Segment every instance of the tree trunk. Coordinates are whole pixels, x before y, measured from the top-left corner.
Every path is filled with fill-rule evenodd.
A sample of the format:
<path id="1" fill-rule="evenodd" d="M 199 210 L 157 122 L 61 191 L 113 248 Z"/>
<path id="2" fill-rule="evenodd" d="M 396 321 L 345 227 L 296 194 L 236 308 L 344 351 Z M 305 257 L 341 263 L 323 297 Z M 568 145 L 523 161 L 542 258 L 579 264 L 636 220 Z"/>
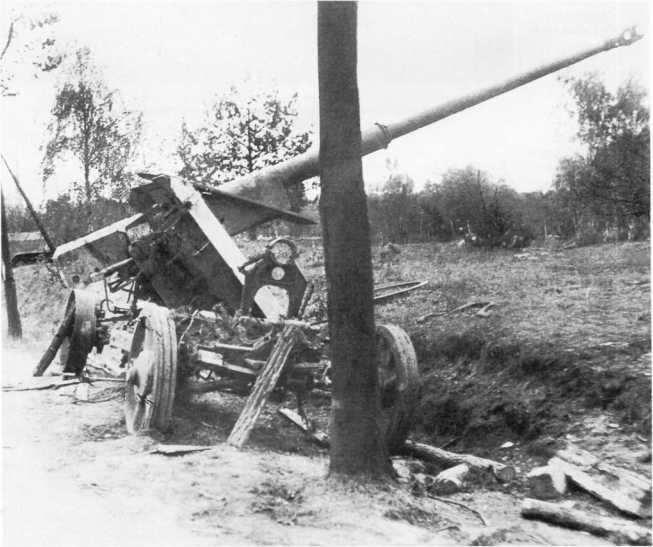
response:
<path id="1" fill-rule="evenodd" d="M 9 239 L 8 236 L 4 195 L 0 189 L 0 220 L 1 242 L 2 257 L 4 272 L 4 288 L 7 318 L 7 332 L 9 337 L 19 339 L 22 337 L 22 327 L 18 308 L 14 277 L 10 259 Z"/>
<path id="2" fill-rule="evenodd" d="M 375 356 L 375 331 L 373 311 L 373 282 L 368 215 L 362 176 L 360 119 L 356 66 L 357 62 L 356 33 L 357 5 L 353 2 L 322 1 L 318 5 L 318 54 L 320 121 L 320 166 L 321 188 L 320 211 L 328 288 L 328 315 L 331 341 L 330 350 L 334 376 L 330 432 L 330 473 L 337 475 L 354 475 L 378 478 L 393 473 L 379 422 L 380 412 L 379 390 Z"/>

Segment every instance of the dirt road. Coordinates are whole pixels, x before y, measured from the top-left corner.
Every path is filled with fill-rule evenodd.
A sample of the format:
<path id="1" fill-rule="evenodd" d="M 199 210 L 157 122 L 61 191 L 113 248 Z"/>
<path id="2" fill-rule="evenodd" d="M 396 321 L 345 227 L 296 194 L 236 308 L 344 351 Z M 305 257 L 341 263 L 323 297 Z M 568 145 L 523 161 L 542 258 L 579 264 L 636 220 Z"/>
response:
<path id="1" fill-rule="evenodd" d="M 519 519 L 519 498 L 507 492 L 485 491 L 461 494 L 454 498 L 483 511 L 491 526 L 483 527 L 474 515 L 458 507 L 415 497 L 399 486 L 371 487 L 337 484 L 326 478 L 327 460 L 324 454 L 307 456 L 264 450 L 255 442 L 250 450 L 238 451 L 218 442 L 212 450 L 181 457 L 168 457 L 150 453 L 159 440 L 150 436 L 127 437 L 122 420 L 120 390 L 98 385 L 90 388 L 89 401 L 77 401 L 75 386 L 39 391 L 3 392 L 3 537 L 5 546 L 150 545 L 301 544 L 467 544 L 473 541 L 580 545 L 608 543 L 591 536 Z M 19 346 L 5 349 L 3 356 L 3 386 L 27 381 L 39 353 Z M 185 423 L 177 421 L 180 431 Z"/>

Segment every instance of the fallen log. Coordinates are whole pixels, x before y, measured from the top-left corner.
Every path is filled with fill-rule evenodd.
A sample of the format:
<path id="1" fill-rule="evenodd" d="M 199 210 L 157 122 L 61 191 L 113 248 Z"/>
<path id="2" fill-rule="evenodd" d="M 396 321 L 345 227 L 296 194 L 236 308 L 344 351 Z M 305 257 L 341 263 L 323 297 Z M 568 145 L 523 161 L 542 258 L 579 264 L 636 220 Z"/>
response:
<path id="1" fill-rule="evenodd" d="M 448 467 L 452 467 L 461 464 L 466 464 L 472 469 L 484 470 L 489 471 L 501 482 L 509 482 L 515 479 L 515 471 L 513 467 L 502 463 L 468 454 L 462 454 L 450 452 L 427 444 L 413 441 L 407 441 L 404 445 L 404 450 L 412 456 Z"/>
<path id="2" fill-rule="evenodd" d="M 641 502 L 631 497 L 626 493 L 617 489 L 612 489 L 605 486 L 597 481 L 577 466 L 554 457 L 549 460 L 549 465 L 557 465 L 562 468 L 567 478 L 574 484 L 598 499 L 626 514 L 639 518 L 643 515 L 643 506 Z"/>
<path id="3" fill-rule="evenodd" d="M 635 545 L 651 545 L 651 530 L 623 519 L 602 516 L 575 509 L 566 508 L 558 504 L 527 498 L 522 502 L 521 515 L 526 518 L 541 520 L 574 529 L 586 531 L 596 535 L 603 536 L 617 535 L 618 543 L 626 542 Z"/>
<path id="4" fill-rule="evenodd" d="M 554 462 L 546 466 L 534 468 L 528 473 L 526 477 L 530 490 L 530 494 L 537 499 L 550 499 L 559 497 L 565 494 L 567 489 L 567 480 L 563 469 Z"/>
<path id="5" fill-rule="evenodd" d="M 466 478 L 470 471 L 469 465 L 462 463 L 447 469 L 435 476 L 431 489 L 438 495 L 449 495 L 460 491 Z"/>

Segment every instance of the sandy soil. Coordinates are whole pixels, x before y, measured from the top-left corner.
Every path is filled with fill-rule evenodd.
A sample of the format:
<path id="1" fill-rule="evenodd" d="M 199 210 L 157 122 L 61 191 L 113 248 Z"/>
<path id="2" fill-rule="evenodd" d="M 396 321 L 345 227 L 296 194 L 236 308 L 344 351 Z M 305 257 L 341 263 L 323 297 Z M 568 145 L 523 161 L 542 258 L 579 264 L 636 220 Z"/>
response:
<path id="1" fill-rule="evenodd" d="M 94 403 L 76 400 L 76 385 L 53 390 L 4 392 L 2 400 L 3 508 L 3 539 L 5 545 L 204 545 L 247 544 L 466 544 L 473 543 L 608 544 L 595 537 L 520 519 L 518 513 L 520 495 L 499 489 L 462 493 L 451 497 L 483 512 L 491 526 L 485 527 L 467 510 L 425 498 L 416 498 L 400 485 L 369 487 L 340 484 L 326 478 L 328 460 L 325 452 L 309 456 L 260 448 L 266 446 L 266 424 L 255 433 L 250 448 L 240 452 L 218 441 L 223 433 L 195 420 L 194 429 L 217 442 L 211 450 L 175 458 L 150 453 L 160 440 L 176 442 L 178 437 L 126 436 L 122 420 L 120 390 L 99 384 L 90 388 L 89 399 L 105 401 Z M 3 351 L 3 385 L 25 383 L 38 356 L 34 348 L 13 346 Z M 176 418 L 177 429 L 187 433 L 192 418 Z M 283 433 L 283 425 L 275 425 Z"/>
<path id="2" fill-rule="evenodd" d="M 650 475 L 650 463 L 639 461 L 650 449 L 650 254 L 648 244 L 626 244 L 553 253 L 531 253 L 533 260 L 508 253 L 469 253 L 438 246 L 406 246 L 391 273 L 399 279 L 428 278 L 429 289 L 379 307 L 379 320 L 400 324 L 409 331 L 418 350 L 427 398 L 413 435 L 422 440 L 512 463 L 519 476 L 510 486 L 480 482 L 449 498 L 482 512 L 490 526 L 483 526 L 469 510 L 411 493 L 410 485 L 394 483 L 380 486 L 343 485 L 327 478 L 328 456 L 275 414 L 278 405 L 293 406 L 293 400 L 270 401 L 244 451 L 233 450 L 224 442 L 245 400 L 229 394 L 209 394 L 176 403 L 172 433 L 130 437 L 125 432 L 120 384 L 95 384 L 86 395 L 76 386 L 40 391 L 10 391 L 2 393 L 3 537 L 6 546 L 297 544 L 539 544 L 566 545 L 609 544 L 608 540 L 519 518 L 519 506 L 527 492 L 523 476 L 550 456 L 551 443 L 572 441 L 609 462 Z M 58 324 L 67 295 L 43 268 L 32 267 L 16 272 L 26 341 L 18 345 L 3 344 L 2 386 L 32 381 L 30 373 Z M 434 309 L 452 309 L 464 302 L 487 299 L 498 302 L 498 311 L 485 319 L 471 313 L 440 317 L 421 325 L 415 317 Z M 211 450 L 176 458 L 150 453 L 159 442 L 210 445 Z M 561 501 L 598 513 L 617 515 L 577 490 Z M 309 406 L 324 428 L 329 410 L 324 401 L 311 400 Z M 514 442 L 510 448 L 500 448 L 506 440 Z"/>

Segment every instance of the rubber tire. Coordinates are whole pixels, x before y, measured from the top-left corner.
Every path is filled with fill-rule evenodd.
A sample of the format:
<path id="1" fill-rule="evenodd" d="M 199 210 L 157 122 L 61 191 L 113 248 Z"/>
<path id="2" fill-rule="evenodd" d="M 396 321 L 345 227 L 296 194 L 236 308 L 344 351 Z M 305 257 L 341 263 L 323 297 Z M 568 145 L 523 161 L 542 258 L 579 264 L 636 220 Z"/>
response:
<path id="1" fill-rule="evenodd" d="M 144 403 L 140 401 L 131 382 L 130 369 L 128 366 L 127 374 L 124 410 L 127 430 L 131 434 L 154 428 L 166 432 L 171 424 L 177 377 L 177 341 L 174 321 L 168 309 L 154 304 L 143 303 L 139 322 L 134 332 L 130 354 L 130 363 L 139 358 L 145 359 L 144 366 L 151 375 L 151 384 Z M 141 354 L 145 349 L 146 355 Z"/>
<path id="2" fill-rule="evenodd" d="M 388 451 L 391 455 L 399 452 L 406 441 L 418 400 L 420 385 L 420 380 L 415 350 L 408 334 L 402 329 L 395 325 L 376 325 L 376 336 L 382 338 L 390 353 L 398 379 L 393 395 L 393 405 L 383 408 L 383 400 L 381 409 L 382 421 L 382 426 Z M 379 370 L 381 365 L 379 360 Z"/>

